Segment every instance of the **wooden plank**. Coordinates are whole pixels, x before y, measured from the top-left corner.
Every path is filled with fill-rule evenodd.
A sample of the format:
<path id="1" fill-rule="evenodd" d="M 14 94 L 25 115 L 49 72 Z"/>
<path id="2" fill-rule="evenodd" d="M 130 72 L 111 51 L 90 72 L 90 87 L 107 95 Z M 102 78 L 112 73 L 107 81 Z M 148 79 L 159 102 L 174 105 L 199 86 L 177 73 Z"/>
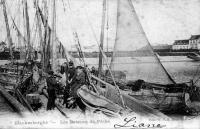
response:
<path id="1" fill-rule="evenodd" d="M 6 92 L 4 88 L 0 86 L 0 93 L 14 109 L 16 112 L 21 113 L 25 111 L 27 111 L 25 107 L 19 103 L 16 99 L 7 92 Z"/>

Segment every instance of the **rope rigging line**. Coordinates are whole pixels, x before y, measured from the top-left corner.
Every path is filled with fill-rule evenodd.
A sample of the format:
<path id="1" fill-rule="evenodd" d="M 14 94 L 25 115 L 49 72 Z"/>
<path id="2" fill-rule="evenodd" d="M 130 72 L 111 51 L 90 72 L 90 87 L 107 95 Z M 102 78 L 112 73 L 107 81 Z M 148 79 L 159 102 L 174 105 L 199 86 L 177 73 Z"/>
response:
<path id="1" fill-rule="evenodd" d="M 195 85 L 200 79 L 200 77 L 196 78 L 198 79 L 193 83 Z"/>
<path id="2" fill-rule="evenodd" d="M 107 0 L 106 4 L 107 8 L 106 6 L 107 9 L 106 14 L 106 19 L 107 17 L 106 22 L 106 31 L 107 29 L 106 33 L 106 37 L 107 49 L 107 53 L 108 51 L 108 42 L 109 38 L 108 37 L 109 23 L 109 12 L 108 14 L 109 10 L 108 12 L 109 8 L 109 0 Z"/>
<path id="3" fill-rule="evenodd" d="M 157 55 L 154 51 L 154 50 L 149 41 L 147 37 L 146 38 L 146 40 L 150 48 L 153 53 L 156 60 L 157 60 L 161 67 L 164 71 L 170 81 L 174 84 L 176 84 L 176 83 L 172 77 L 165 68 L 161 62 Z M 131 7 L 132 13 L 135 13 L 137 16 L 135 9 L 131 0 L 128 0 L 129 4 Z M 141 29 L 143 34 L 146 36 L 146 34 L 144 31 L 142 26 L 138 17 L 136 17 L 137 22 L 138 20 L 139 26 L 137 26 L 141 28 L 139 29 Z"/>
<path id="4" fill-rule="evenodd" d="M 193 75 L 192 80 L 194 81 L 197 76 L 197 74 L 198 74 L 200 69 L 200 65 L 199 65 L 196 70 L 195 74 Z M 198 78 L 197 77 L 197 79 L 198 79 Z"/>
<path id="5" fill-rule="evenodd" d="M 36 33 L 38 28 L 37 26 L 36 19 L 37 19 L 37 14 L 35 13 L 35 15 L 34 15 L 34 21 L 32 26 L 32 29 L 30 30 L 30 32 L 32 35 L 31 37 L 32 37 L 31 44 L 33 48 L 33 43 L 35 41 L 35 38 L 36 38 Z M 35 33 L 33 33 L 33 31 L 35 26 Z M 32 32 L 32 33 L 31 32 Z"/>
<path id="6" fill-rule="evenodd" d="M 80 62 L 82 62 L 86 70 L 86 75 L 89 82 L 89 84 L 91 84 L 92 86 L 95 90 L 98 95 L 99 93 L 99 92 L 95 86 L 93 85 L 92 85 L 91 80 L 90 72 L 89 72 L 90 70 L 88 68 L 84 59 L 85 59 L 85 56 L 82 50 L 82 49 L 78 35 L 77 31 L 76 30 L 76 29 L 72 24 L 71 18 L 73 18 L 71 14 L 72 10 L 71 9 L 70 2 L 69 0 L 67 1 L 68 3 L 68 9 L 70 17 L 68 18 L 70 23 L 71 30 L 73 31 L 73 35 L 75 39 L 74 38 L 75 42 L 76 43 L 77 43 L 76 47 L 79 53 L 79 55 L 80 59 L 79 57 Z M 64 12 L 66 11 L 64 3 L 64 1 L 62 0 L 63 4 Z"/>
<path id="7" fill-rule="evenodd" d="M 46 4 L 48 3 L 44 3 L 44 9 L 42 9 L 46 11 L 44 11 L 45 15 L 43 15 L 42 11 L 38 5 L 36 5 L 36 11 L 39 13 L 40 17 L 41 20 L 45 29 L 50 30 L 51 30 L 51 29 L 47 22 L 48 22 L 48 10 Z M 57 41 L 61 47 L 62 45 L 63 47 L 64 57 L 68 63 L 67 53 L 66 55 L 66 50 L 62 44 L 58 39 L 58 37 L 55 37 L 55 41 Z"/>
<path id="8" fill-rule="evenodd" d="M 104 58 L 106 65 L 108 69 L 108 71 L 109 71 L 114 83 L 115 87 L 116 87 L 119 94 L 119 96 L 122 102 L 123 107 L 126 107 L 124 101 L 123 96 L 121 94 L 119 87 L 117 85 L 113 75 L 107 61 L 107 58 L 105 54 L 101 48 L 98 40 L 93 27 L 92 24 L 89 19 L 87 11 L 84 6 L 84 11 L 86 15 L 87 20 L 91 30 L 92 30 L 92 33 L 100 50 L 100 51 L 102 54 Z"/>
<path id="9" fill-rule="evenodd" d="M 82 49 L 80 44 L 80 40 L 76 29 L 72 24 L 71 18 L 72 18 L 71 12 L 72 12 L 69 0 L 66 1 L 68 2 L 69 14 L 71 16 L 68 17 L 70 25 L 73 35 L 73 36 L 75 39 L 74 38 L 75 42 L 76 44 L 77 42 L 76 48 L 78 44 L 78 48 L 77 48 L 79 52 L 80 56 L 79 60 L 84 64 L 85 67 L 86 65 L 84 60 L 85 56 L 83 52 L 82 51 Z M 63 8 L 65 13 L 66 13 L 65 10 L 66 12 L 65 4 L 64 6 L 64 1 L 62 0 L 63 4 Z"/>
<path id="10" fill-rule="evenodd" d="M 10 8 L 7 3 L 6 1 L 5 3 L 7 10 L 7 15 L 13 16 L 12 15 L 10 9 Z M 20 11 L 18 10 L 20 7 L 19 3 L 18 6 L 15 16 L 14 14 L 14 21 L 16 19 L 17 15 L 17 14 L 21 13 L 17 11 Z M 11 25 L 9 28 L 11 31 L 12 34 L 12 29 L 14 25 L 13 21 Z M 4 43 L 6 41 L 8 37 L 6 36 L 4 40 Z"/>

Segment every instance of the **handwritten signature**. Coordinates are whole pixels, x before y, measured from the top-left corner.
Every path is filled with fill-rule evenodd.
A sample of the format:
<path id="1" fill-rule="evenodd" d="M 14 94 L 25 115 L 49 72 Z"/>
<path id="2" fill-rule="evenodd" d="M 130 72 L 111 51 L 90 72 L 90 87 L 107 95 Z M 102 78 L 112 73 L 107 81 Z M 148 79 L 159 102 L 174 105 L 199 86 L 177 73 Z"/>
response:
<path id="1" fill-rule="evenodd" d="M 159 124 L 145 123 L 140 122 L 142 123 L 138 123 L 136 119 L 138 119 L 136 117 L 132 117 L 130 118 L 125 118 L 123 122 L 119 124 L 115 124 L 114 127 L 115 129 L 122 128 L 129 128 L 133 129 L 138 128 L 144 128 L 142 129 L 147 128 L 162 128 L 167 126 L 165 125 Z"/>

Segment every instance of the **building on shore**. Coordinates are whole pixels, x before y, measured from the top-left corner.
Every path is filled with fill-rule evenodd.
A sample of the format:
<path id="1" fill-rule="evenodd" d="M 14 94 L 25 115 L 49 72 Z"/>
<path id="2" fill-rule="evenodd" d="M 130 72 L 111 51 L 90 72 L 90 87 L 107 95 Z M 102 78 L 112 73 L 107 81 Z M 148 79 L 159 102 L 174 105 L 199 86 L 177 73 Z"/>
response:
<path id="1" fill-rule="evenodd" d="M 189 44 L 191 48 L 192 49 L 196 49 L 200 50 L 200 35 L 192 35 L 189 40 Z"/>
<path id="2" fill-rule="evenodd" d="M 184 50 L 192 48 L 191 47 L 189 43 L 189 40 L 185 39 L 187 40 L 175 40 L 175 41 L 172 46 L 172 50 L 183 50 L 184 48 Z"/>
<path id="3" fill-rule="evenodd" d="M 190 50 L 188 49 L 193 50 L 191 49 L 196 50 L 200 50 L 200 35 L 190 35 L 192 36 L 188 39 L 182 40 L 175 40 L 175 41 L 172 46 L 172 50 Z"/>

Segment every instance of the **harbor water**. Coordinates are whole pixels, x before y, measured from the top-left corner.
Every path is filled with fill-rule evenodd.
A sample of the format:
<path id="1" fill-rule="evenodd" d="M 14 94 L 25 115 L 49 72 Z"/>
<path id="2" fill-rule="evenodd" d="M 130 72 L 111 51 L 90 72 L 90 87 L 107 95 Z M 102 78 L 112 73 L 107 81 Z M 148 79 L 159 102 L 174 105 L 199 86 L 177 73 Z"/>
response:
<path id="1" fill-rule="evenodd" d="M 195 82 L 197 86 L 200 86 L 200 62 L 191 60 L 185 56 L 162 56 L 158 58 L 161 60 L 161 61 L 163 65 L 168 72 L 177 83 L 188 82 L 192 80 Z M 136 74 L 134 72 L 135 66 L 134 68 L 134 63 L 137 63 L 137 69 L 145 70 L 150 72 L 150 71 L 152 72 L 148 74 L 151 76 L 154 76 L 159 79 L 159 75 L 158 77 L 156 71 L 154 73 L 151 66 L 156 63 L 151 61 L 150 59 L 145 59 L 145 63 L 141 63 L 140 65 L 139 61 L 137 62 L 134 60 L 143 60 L 141 57 L 137 59 L 136 58 L 126 57 L 122 57 L 118 65 L 117 64 L 118 70 L 123 71 L 128 74 L 126 75 L 128 79 L 133 79 L 132 76 L 132 75 Z M 98 65 L 98 58 L 86 58 L 85 60 L 89 67 L 95 66 L 97 69 Z M 104 69 L 106 69 L 106 61 L 104 61 Z M 127 73 L 126 71 L 128 67 L 129 71 Z M 110 59 L 108 59 L 108 65 L 110 61 Z"/>

